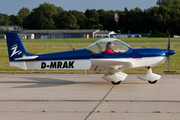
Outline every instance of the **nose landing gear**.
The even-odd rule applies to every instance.
[[[154,73],[153,74],[151,69],[149,66],[147,69],[147,73],[143,75],[138,76],[138,78],[142,80],[147,81],[151,84],[155,84],[161,77],[160,75]]]

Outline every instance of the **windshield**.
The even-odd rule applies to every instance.
[[[114,47],[113,45],[113,51],[115,51],[117,53],[123,53],[128,51],[131,47],[127,44],[119,40],[110,38],[106,38],[108,39],[103,39],[99,40],[96,42],[92,44],[85,49],[88,49],[90,52],[95,53],[104,53],[105,49],[106,50],[108,43],[113,43]]]

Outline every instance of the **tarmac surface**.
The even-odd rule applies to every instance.
[[[180,120],[180,75],[162,75],[162,77],[157,83],[152,85],[145,81],[142,81],[137,78],[137,74],[129,74],[126,80],[119,85],[115,86],[108,82],[100,78],[104,75],[102,74],[0,74],[0,120],[86,120],[147,120]]]

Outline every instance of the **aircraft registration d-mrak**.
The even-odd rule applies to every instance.
[[[84,70],[105,71],[109,71],[109,73],[104,75],[102,78],[112,83],[113,84],[118,85],[121,81],[126,80],[127,74],[123,73],[124,70],[138,68],[143,67],[147,67],[147,73],[137,77],[152,84],[156,83],[161,77],[161,76],[152,72],[151,67],[164,63],[167,57],[169,67],[169,56],[175,54],[176,52],[170,49],[170,37],[168,41],[168,45],[167,49],[151,48],[133,48],[124,42],[117,39],[111,38],[101,39],[92,44],[85,48],[81,49],[72,50],[52,53],[42,54],[32,54],[27,52],[18,34],[16,33],[6,33],[8,50],[9,58],[10,62],[10,66],[20,68],[27,70],[35,69],[38,70],[66,70]]]

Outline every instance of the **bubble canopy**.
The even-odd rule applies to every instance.
[[[94,43],[93,43],[87,47],[86,48],[87,50],[94,54],[100,53],[104,53],[104,52],[106,48],[106,46],[108,42],[112,42],[114,44],[113,51],[117,52],[118,53],[122,53],[131,52],[132,49],[131,46],[130,46],[122,41],[117,39],[111,38],[107,38],[105,39],[101,39],[97,41]]]

